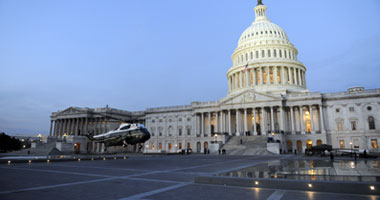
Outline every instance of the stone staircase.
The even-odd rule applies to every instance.
[[[226,150],[227,155],[275,155],[267,150],[267,136],[233,136],[220,148]],[[241,139],[243,141],[241,145],[240,143]]]
[[[50,141],[47,143],[38,144],[35,148],[22,149],[22,150],[10,152],[10,154],[14,155],[57,155],[61,154],[59,150],[57,149],[56,148],[56,141],[54,140],[55,141]],[[29,154],[28,153],[29,150]]]

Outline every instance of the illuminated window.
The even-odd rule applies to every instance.
[[[152,143],[152,148],[150,149],[154,150],[155,149],[155,145],[153,144]]]
[[[368,119],[369,129],[371,130],[375,130],[375,121],[373,116],[369,116]]]
[[[179,143],[178,147],[179,145],[179,149],[182,149],[182,143]]]
[[[378,144],[377,139],[371,139],[371,144],[372,148],[377,149],[378,149]]]
[[[254,85],[255,83],[254,84],[253,79],[254,71],[252,70],[250,70],[250,81],[251,85]]]
[[[338,131],[343,131],[343,127],[342,122],[338,122],[337,126],[338,124]]]
[[[159,143],[159,149],[162,150],[162,143]]]
[[[265,69],[263,69],[263,74],[262,72],[263,76],[263,83],[266,84],[267,82],[267,70]]]
[[[282,83],[281,82],[280,70],[277,70],[277,79],[278,83]]]
[[[189,141],[187,144],[187,148],[190,149],[191,147],[191,145]]]
[[[255,84],[259,84],[260,82],[260,70],[256,69],[256,79],[257,83]]]
[[[170,143],[168,143],[168,149],[171,150],[172,148],[172,144]]]
[[[345,147],[345,145],[344,140],[339,140],[339,143],[340,149],[344,149]]]
[[[311,148],[312,146],[312,140],[307,140],[306,145],[307,143],[307,148]]]
[[[273,68],[270,68],[269,72],[270,74],[270,83],[273,84],[274,82],[274,77],[272,76],[274,76],[273,72]]]

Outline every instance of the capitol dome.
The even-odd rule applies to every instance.
[[[229,96],[250,89],[261,92],[280,93],[284,93],[288,91],[293,92],[307,92],[305,76],[306,68],[302,63],[297,60],[298,51],[289,40],[285,31],[280,27],[269,20],[266,15],[266,11],[267,7],[260,2],[254,9],[256,16],[254,22],[243,32],[239,39],[237,47],[232,55],[233,66],[228,70],[227,74],[229,89]]]

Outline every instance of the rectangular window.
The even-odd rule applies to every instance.
[[[359,139],[354,139],[353,142],[354,148],[359,148]]]
[[[253,52],[250,52],[250,59],[253,59]]]
[[[267,52],[268,57],[271,57],[271,51],[269,49]]]
[[[279,50],[279,57],[282,58],[282,50]]]
[[[274,82],[274,77],[273,68],[270,68],[270,73],[269,71],[270,75],[270,83],[273,84]]]
[[[277,79],[278,83],[281,83],[281,79],[280,72],[282,71],[279,71],[283,69],[280,68],[278,69],[277,70]]]
[[[256,51],[256,59],[259,58],[259,53],[260,52]]]
[[[162,150],[162,143],[159,143],[159,149]]]
[[[191,129],[188,128],[187,131],[187,135],[191,135]]]
[[[182,149],[182,143],[179,143],[179,149]]]
[[[351,121],[351,128],[353,131],[356,130],[356,121]]]
[[[182,136],[182,129],[180,127],[179,132],[179,136]]]
[[[265,56],[265,52],[266,51],[262,50],[262,58],[266,57]]]
[[[371,139],[371,145],[373,149],[378,149],[378,144],[377,139]]]
[[[257,86],[260,82],[260,72],[257,68],[256,70],[256,78],[257,84],[256,82]]]
[[[250,81],[251,85],[254,85],[253,79],[254,71],[252,70],[250,70]]]
[[[275,49],[273,53],[274,57],[278,56],[277,55],[277,53]]]
[[[349,107],[349,111],[352,112],[356,111],[355,110],[354,107]]]
[[[344,140],[339,140],[339,143],[340,149],[344,149],[345,147]]]
[[[343,129],[342,122],[338,122],[338,131],[343,131]]]

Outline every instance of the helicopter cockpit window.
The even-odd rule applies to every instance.
[[[130,125],[128,125],[123,127],[119,130],[126,130],[130,128]]]

